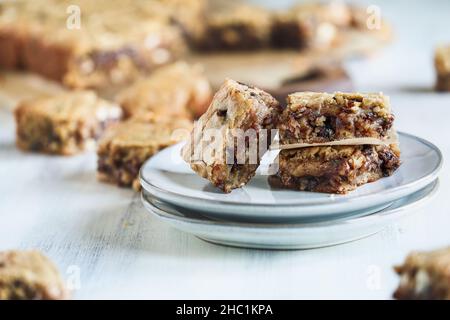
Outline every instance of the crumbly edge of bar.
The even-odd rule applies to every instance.
[[[304,191],[313,191],[318,192],[344,194],[355,189],[359,186],[368,183],[373,182],[383,177],[390,176],[400,166],[399,151],[394,147],[391,149],[387,147],[361,146],[356,147],[318,147],[304,148],[301,150],[283,150],[279,156],[279,170],[277,174],[269,178],[270,184],[275,187],[287,188]]]
[[[383,139],[387,136],[392,127],[394,121],[394,117],[390,111],[390,107],[384,97],[375,95],[370,96],[355,94],[347,94],[337,93],[333,95],[330,94],[306,93],[303,98],[301,94],[294,94],[289,96],[287,100],[288,105],[281,115],[279,130],[280,130],[280,144],[305,143],[320,143],[343,139],[368,137],[372,138]]]

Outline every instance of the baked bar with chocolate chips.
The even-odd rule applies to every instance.
[[[55,96],[20,102],[15,110],[16,128],[17,137],[16,144],[20,149],[54,154],[71,155],[88,149],[102,133],[109,124],[120,120],[122,112],[119,106],[97,97],[96,93],[89,91],[76,91],[59,94]]]
[[[273,19],[271,38],[272,46],[276,48],[311,49],[315,49],[328,48],[338,43],[340,33],[339,29],[350,26],[351,22],[351,13],[349,7],[341,3],[333,2],[329,4],[315,3],[297,5],[286,11],[277,13]]]
[[[400,284],[394,294],[394,298],[405,300],[450,300],[450,247],[428,252],[414,252],[409,255],[403,264],[394,268],[400,277]]]
[[[270,129],[274,129],[280,110],[280,105],[271,95],[259,89],[228,79],[216,93],[207,111],[196,123],[190,139],[182,151],[183,158],[197,174],[207,179],[215,186],[227,193],[246,184],[255,174],[260,162],[263,153],[272,140]]]
[[[269,177],[269,182],[273,187],[286,188],[303,191],[344,194],[355,189],[359,186],[391,175],[400,166],[400,152],[397,145],[386,146],[380,145],[360,145],[356,146],[320,146],[281,150],[278,159],[279,170],[277,174]]]
[[[345,93],[337,92],[333,94],[309,92],[298,92],[287,96],[287,107],[281,116],[279,128],[280,132],[280,144],[313,143],[323,143],[352,138],[373,138],[382,140],[388,137],[394,121],[388,98],[381,93],[377,94]]]
[[[204,32],[197,44],[198,48],[204,50],[255,50],[268,47],[270,42],[271,18],[270,12],[260,7],[245,5],[239,5],[211,12],[210,12],[206,19],[206,24]]]
[[[126,1],[94,1],[82,0],[74,1],[38,0],[34,1],[17,1],[0,4],[0,42],[2,49],[0,56],[0,67],[22,68],[54,80],[60,81],[72,88],[86,88],[99,89],[114,85],[126,84],[164,64],[176,59],[184,50],[185,45],[179,29],[171,24],[172,16],[166,5],[159,1],[134,1],[127,4]]]
[[[450,91],[450,45],[448,46],[442,46],[436,49],[434,61],[435,61],[435,67],[437,75],[436,79],[436,89],[439,91]]]
[[[69,294],[57,269],[53,263],[46,257],[36,250],[31,251],[8,251],[0,252],[0,300],[60,300],[69,298]]]
[[[179,62],[159,68],[151,75],[136,82],[129,87],[119,92],[116,99],[122,108],[124,113],[124,117],[127,118],[142,114],[151,113],[162,115],[183,117],[190,118],[196,118],[203,114],[208,106],[212,96],[211,88],[208,80],[199,65],[190,65],[184,62]]]
[[[99,180],[116,184],[125,187],[132,187],[136,190],[140,190],[139,175],[139,171],[143,163],[152,156],[162,149],[180,141],[187,136],[192,128],[192,121],[180,118],[142,119],[134,118],[129,120],[119,123],[108,128],[100,142],[97,150],[98,158],[98,164],[97,168]],[[175,132],[175,130],[180,130],[180,132]]]

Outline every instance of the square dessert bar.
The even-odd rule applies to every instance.
[[[204,32],[199,40],[197,45],[199,49],[208,50],[254,50],[266,47],[270,44],[271,20],[271,14],[266,10],[260,7],[245,5],[239,5],[212,12],[208,15]]]
[[[297,5],[284,12],[280,12],[274,16],[273,21],[271,37],[272,46],[279,48],[292,48],[296,49],[315,48],[327,48],[339,42],[339,29],[351,26],[352,17],[350,9],[347,5],[334,2],[330,4],[314,3]]]
[[[131,117],[142,114],[153,113],[159,115],[176,116],[190,118],[198,117],[204,113],[210,102],[212,97],[211,87],[208,80],[204,74],[201,67],[197,65],[192,66],[184,62],[178,62],[160,68],[147,77],[137,81],[133,84],[119,93],[116,99],[121,106],[123,110],[125,118]]]
[[[450,300],[450,247],[446,248],[428,252],[414,252],[409,255],[403,265],[395,267],[396,272],[400,275],[400,283],[398,288],[394,294],[394,298],[406,300]]]
[[[357,146],[332,146],[310,147],[288,150],[281,150],[278,158],[279,170],[277,174],[269,177],[270,184],[274,187],[288,188],[303,191],[310,191],[328,193],[344,194],[355,189],[360,185],[375,181],[383,177],[390,176],[400,166],[400,151],[396,145],[386,146],[364,145]]]
[[[18,147],[24,150],[35,151],[56,154],[71,155],[84,150],[93,145],[94,141],[101,135],[106,127],[111,123],[120,120],[122,111],[120,107],[97,97],[95,93],[88,91],[62,93],[52,97],[41,98],[34,100],[21,102],[15,110],[17,140],[16,141]]]
[[[61,82],[72,88],[93,88],[98,89],[113,85],[121,85],[131,82],[141,75],[152,71],[155,67],[169,62],[177,57],[184,49],[184,43],[179,29],[170,24],[171,19],[164,5],[158,1],[138,1],[127,4],[121,1],[90,1],[86,0],[70,1],[37,0],[35,1],[18,1],[0,5],[0,42],[2,49],[0,56],[0,67],[19,68],[20,67],[30,71]],[[75,10],[70,17],[66,10],[74,8],[75,4],[82,12],[79,28],[75,24]]]
[[[143,163],[152,156],[162,149],[178,142],[183,138],[183,135],[175,134],[175,130],[184,130],[187,136],[192,128],[192,122],[188,120],[175,118],[169,119],[138,119],[134,118],[112,126],[107,130],[99,143],[97,152],[98,156],[98,166],[97,168],[99,180],[106,182],[114,183],[120,186],[131,187],[136,190],[140,190],[139,176],[139,171]]]
[[[435,56],[435,67],[437,75],[436,88],[439,91],[450,91],[450,46],[443,46],[436,49]]]
[[[195,125],[190,140],[184,147],[182,151],[183,158],[191,167],[197,173],[204,178],[208,179],[212,184],[227,193],[246,184],[255,174],[264,151],[260,146],[267,148],[271,140],[270,129],[274,128],[280,109],[279,103],[269,94],[259,89],[228,79],[216,93],[208,109]],[[258,146],[256,155],[250,151],[252,147]],[[239,139],[243,140],[239,148]],[[267,133],[264,139],[263,133]]]
[[[388,98],[381,93],[377,94],[343,93],[338,92],[333,94],[308,92],[299,92],[287,96],[287,107],[281,116],[279,128],[281,144],[310,143],[323,143],[352,138],[369,138],[384,139],[389,136],[394,120]]]
[[[50,260],[37,251],[6,251],[0,253],[0,300],[60,300],[69,298],[69,294],[57,269]]]

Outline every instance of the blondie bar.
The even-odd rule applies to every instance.
[[[437,91],[450,91],[450,46],[443,46],[436,49],[435,56],[435,67],[437,75],[436,86]]]
[[[167,66],[162,67],[146,78],[138,81],[118,94],[117,99],[122,108],[126,118],[138,115],[144,113],[154,113],[159,115],[193,117],[198,117],[203,114],[208,106],[212,96],[211,89],[209,82],[199,65],[191,66],[184,62],[178,62]]]
[[[400,151],[396,145],[386,146],[360,145],[358,146],[332,146],[310,147],[288,150],[281,150],[278,159],[279,170],[277,174],[269,177],[269,183],[274,187],[286,188],[304,191],[344,194],[355,189],[360,185],[375,181],[383,177],[390,176],[400,166]]]
[[[394,294],[394,298],[408,300],[417,300],[421,299],[432,300],[450,300],[450,247],[429,252],[414,252],[409,255],[403,265],[395,267],[396,272],[400,275],[400,283],[398,288]]]
[[[143,163],[152,156],[162,149],[175,143],[180,141],[184,135],[176,134],[175,130],[184,130],[187,136],[192,127],[192,122],[185,119],[174,118],[170,119],[165,118],[159,119],[142,119],[134,118],[112,126],[106,132],[99,144],[97,152],[98,156],[98,166],[97,168],[99,180],[106,182],[114,183],[120,186],[131,187],[136,190],[140,190],[139,176],[139,171]]]
[[[228,79],[216,93],[207,111],[196,123],[190,139],[182,151],[183,158],[191,167],[197,173],[204,178],[208,179],[212,184],[227,193],[246,184],[254,175],[260,163],[260,159],[271,141],[271,129],[274,128],[280,111],[280,105],[271,95],[259,89]]]
[[[69,155],[82,151],[91,146],[109,124],[119,120],[122,114],[120,107],[97,97],[95,93],[88,91],[61,93],[55,96],[25,101],[19,104],[15,111],[17,138],[17,146],[23,150],[38,151],[47,153]]]
[[[0,300],[59,300],[68,298],[69,294],[57,269],[52,262],[38,251],[6,251],[0,253]]]
[[[289,95],[287,99],[287,107],[281,116],[279,128],[281,144],[312,143],[322,143],[354,138],[373,138],[382,140],[388,137],[394,121],[388,98],[382,94],[338,93],[333,94],[308,92],[300,92]]]
[[[268,46],[270,42],[271,22],[271,14],[265,9],[258,7],[246,5],[239,5],[223,10],[218,10],[209,14],[206,20],[206,26],[203,35],[198,43],[198,47],[203,50],[256,50]]]
[[[296,49],[313,48],[327,48],[332,46],[339,41],[340,28],[349,27],[351,24],[351,12],[348,6],[341,3],[333,2],[330,4],[314,3],[297,5],[284,12],[277,13],[273,19],[271,38],[272,46],[279,48],[292,48]]]
[[[99,88],[127,83],[134,80],[140,75],[151,71],[157,66],[175,59],[183,50],[184,44],[179,29],[170,24],[170,18],[165,7],[158,1],[139,1],[127,4],[120,1],[91,1],[85,0],[71,1],[38,0],[34,1],[24,1],[2,4],[0,8],[0,42],[6,49],[0,56],[0,67],[21,67],[49,78],[60,81],[72,88]],[[79,19],[80,25],[76,24],[77,8],[82,14]],[[70,16],[67,12],[74,12]]]

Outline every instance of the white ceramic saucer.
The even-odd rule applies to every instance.
[[[267,249],[309,249],[339,244],[359,239],[376,233],[404,216],[412,214],[414,208],[430,199],[438,190],[439,182],[436,180],[424,188],[395,202],[387,208],[371,215],[356,218],[332,220],[327,222],[291,224],[277,224],[243,223],[220,221],[211,219],[199,214],[183,212],[171,205],[151,198],[143,191],[142,196],[142,201],[147,210],[163,221],[180,230],[194,235],[204,240],[218,244],[240,247]]]
[[[168,203],[227,220],[239,220],[270,221],[321,218],[327,219],[341,214],[385,206],[389,203],[411,194],[423,188],[435,180],[442,165],[442,154],[436,146],[425,140],[409,134],[399,133],[402,165],[392,176],[363,186],[347,195],[331,195],[327,194],[276,189],[271,189],[265,175],[256,175],[248,185],[229,194],[224,194],[191,170],[187,164],[180,157],[181,144],[170,147],[160,152],[145,163],[141,170],[141,183],[144,189],[155,198]]]

